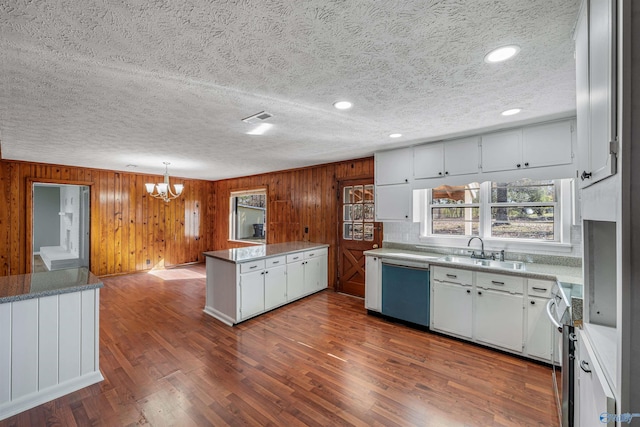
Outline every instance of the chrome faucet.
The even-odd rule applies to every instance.
[[[470,238],[467,245],[469,247],[472,240],[477,239],[479,239],[481,243],[481,252],[479,256],[473,251],[471,257],[473,258],[477,258],[484,259],[486,258],[484,250],[484,244],[483,240],[479,237],[478,236],[474,236]]]

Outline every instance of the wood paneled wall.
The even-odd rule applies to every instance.
[[[27,231],[27,199],[32,196],[29,183],[40,179],[64,182],[74,181],[91,183],[90,269],[97,275],[108,275],[147,270],[153,267],[169,266],[203,260],[202,252],[213,248],[212,232],[214,203],[213,182],[171,178],[171,183],[185,183],[184,195],[168,203],[148,196],[144,186],[145,182],[161,182],[162,176],[139,174],[65,166],[0,160],[0,274],[5,275],[26,273],[29,261]]]
[[[336,282],[336,272],[338,224],[338,180],[358,178],[374,178],[374,161],[372,157],[299,169],[218,181],[214,182],[215,196],[215,224],[213,228],[214,250],[244,246],[240,242],[229,242],[230,191],[267,187],[268,202],[267,207],[267,243],[278,243],[292,241],[306,241],[329,244],[329,285],[334,286]],[[308,232],[304,233],[307,226]]]

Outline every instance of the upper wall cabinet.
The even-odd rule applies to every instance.
[[[479,172],[479,137],[467,138],[429,144],[414,147],[414,155],[413,159],[414,175],[415,179],[434,178],[459,175],[471,174]]]
[[[616,0],[589,0],[584,2],[575,31],[576,55],[576,88],[579,174],[583,188],[616,173],[618,148],[616,122],[616,31],[615,20]]]
[[[375,185],[382,185],[409,183],[413,176],[411,167],[413,164],[413,147],[408,147],[394,150],[379,152],[375,154]]]
[[[519,129],[489,134],[482,137],[482,172],[491,172],[571,164],[573,155],[572,144],[572,125],[570,121],[561,121],[526,127]]]

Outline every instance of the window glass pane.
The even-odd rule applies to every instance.
[[[372,203],[374,202],[374,185],[365,185],[364,188],[364,202],[367,203],[367,202]]]
[[[363,203],[364,197],[364,193],[363,195],[364,190],[362,185],[358,185],[360,186],[354,186],[353,189],[353,202],[356,203]]]
[[[353,224],[353,240],[362,240],[363,238],[363,224],[361,223],[355,223],[357,224]]]
[[[364,220],[367,221],[374,221],[374,205],[372,204],[365,204],[364,207]]]
[[[493,182],[491,188],[491,203],[516,203],[539,202],[553,202],[557,199],[553,180],[541,181],[536,181],[528,179],[523,179],[509,183],[505,183]]]
[[[343,207],[343,220],[346,221],[350,221],[351,219],[351,206],[353,206],[349,204],[345,204]]]
[[[431,209],[432,215],[432,233],[443,235],[467,235],[469,236],[478,235],[479,229],[479,208],[473,207],[435,207]]]
[[[257,189],[259,190],[249,191],[231,192],[230,203],[232,218],[232,227],[230,227],[230,239],[235,240],[244,240],[259,243],[266,243],[266,191]]]
[[[343,203],[353,203],[352,196],[353,191],[353,187],[349,187],[344,187]]]
[[[464,186],[450,186],[446,185],[435,188],[432,191],[432,204],[470,204],[479,203],[480,192],[479,189],[479,183],[472,183]]]
[[[367,241],[373,241],[374,239],[374,224],[372,223],[365,223],[364,226],[364,240]]]
[[[355,221],[362,221],[363,219],[363,205],[361,204],[354,204],[351,211],[352,215],[352,220]]]
[[[351,240],[352,238],[352,229],[353,225],[350,223],[344,223],[343,226],[343,239],[347,240]]]
[[[537,239],[540,240],[554,240],[554,208],[545,206],[529,206],[525,207],[491,207],[491,233],[493,237],[508,238]]]

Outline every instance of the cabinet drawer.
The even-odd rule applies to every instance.
[[[465,284],[471,285],[472,283],[473,272],[470,270],[464,270],[438,266],[434,266],[432,269],[433,278],[438,281],[445,282]]]
[[[303,252],[299,252],[299,253],[290,254],[286,256],[286,262],[289,263],[300,261],[304,259],[304,254]]]
[[[514,293],[522,294],[524,290],[524,278],[513,276],[492,274],[490,273],[478,272],[476,276],[476,286],[485,289],[492,289]]]
[[[543,297],[550,298],[551,289],[554,283],[550,281],[535,279],[528,279],[528,295],[531,297]]]
[[[304,252],[304,258],[306,259],[311,258],[315,258],[323,255],[327,255],[329,253],[328,252],[327,248],[321,248],[323,249],[318,249]]]
[[[265,267],[265,261],[263,260],[257,260],[259,261],[248,262],[240,264],[240,272],[243,273],[251,272],[264,269]]]
[[[266,268],[283,265],[286,263],[286,257],[284,256],[281,256],[277,257],[269,258],[265,260]]]

